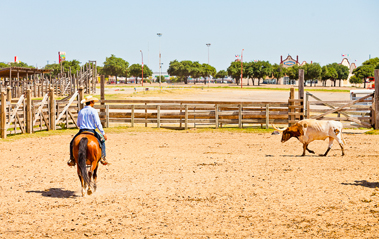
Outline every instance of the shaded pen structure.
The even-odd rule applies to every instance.
[[[53,70],[44,69],[40,69],[20,67],[11,67],[5,68],[0,69],[0,80],[1,78],[0,87],[0,92],[7,89],[11,95],[7,97],[18,98],[25,93],[27,89],[31,89],[34,97],[41,97],[44,93],[48,93],[50,81],[46,78],[45,74],[49,73]]]
[[[50,91],[50,87],[54,89],[54,94],[58,96],[72,96],[81,86],[86,94],[96,93],[97,74],[96,67],[96,61],[90,61],[84,65],[74,74],[71,72],[71,68],[66,72],[59,73],[56,77],[52,78],[51,74],[54,70],[46,69],[29,68],[21,67],[9,67],[0,69],[0,91],[7,91],[7,99],[20,98],[29,88],[31,91],[31,97],[42,97]]]

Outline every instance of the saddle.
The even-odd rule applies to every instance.
[[[84,131],[79,134],[82,135],[84,134],[85,136],[85,134],[95,136],[98,140],[99,146],[101,148],[102,148],[102,144],[101,142],[103,139],[105,142],[105,138],[104,140],[102,134],[101,136],[100,134],[101,138],[100,140],[98,137],[96,137],[96,135],[92,132],[88,131]]]

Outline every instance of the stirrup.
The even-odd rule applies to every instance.
[[[68,166],[75,166],[76,163],[74,159],[71,159],[67,162]]]

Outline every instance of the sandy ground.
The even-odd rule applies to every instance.
[[[338,145],[334,145],[327,158],[310,155],[299,157],[302,152],[301,144],[294,138],[282,145],[279,135],[247,133],[196,133],[195,129],[188,132],[144,132],[109,134],[107,143],[108,157],[112,165],[99,167],[98,191],[90,197],[81,197],[79,181],[75,169],[67,167],[69,135],[22,139],[11,142],[0,142],[2,164],[0,170],[0,238],[240,238],[377,238],[379,231],[379,174],[379,137],[359,134],[346,134],[346,156],[342,157]],[[311,143],[310,148],[322,154],[327,149],[327,142],[320,141]]]
[[[184,88],[176,89],[174,93],[168,94],[156,95],[151,97],[147,96],[139,97],[145,88],[136,86],[136,90],[137,94],[130,99],[136,99],[140,98],[147,99],[170,99],[193,100],[227,100],[234,101],[232,100],[245,101],[280,101],[287,102],[289,97],[289,90],[272,90],[236,89],[230,88],[226,89],[210,88],[204,87],[203,89],[199,88],[192,88],[188,87]],[[350,96],[349,92],[311,91],[309,92],[323,100],[333,101],[346,100],[350,100]],[[132,94],[135,92],[133,88],[120,88],[115,87],[111,88],[105,88],[105,94]],[[159,90],[159,88],[151,88],[148,90],[154,92]],[[295,92],[295,97],[298,98],[298,92]],[[325,87],[323,89],[333,89],[335,88]],[[192,91],[188,92],[184,89],[192,89]],[[348,88],[342,88],[346,90]],[[310,100],[314,100],[312,97]],[[196,85],[198,87],[202,86]]]

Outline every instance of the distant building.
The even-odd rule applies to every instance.
[[[293,59],[289,54],[285,60],[284,61],[282,56],[281,55],[280,60],[280,65],[284,65],[282,66],[287,68],[290,67],[292,67],[294,65],[299,65],[298,58],[298,56],[296,56],[296,60],[294,59]]]

